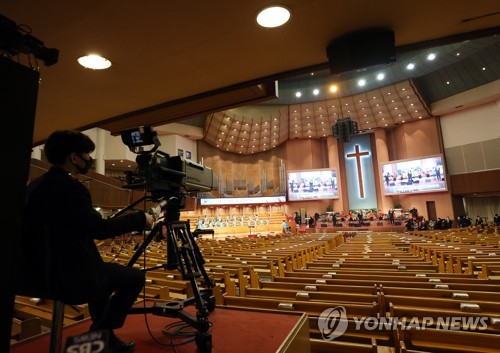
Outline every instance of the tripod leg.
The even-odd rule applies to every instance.
[[[196,352],[199,353],[211,353],[212,347],[212,337],[211,333],[207,332],[199,332],[199,331],[195,333],[195,341],[197,349]]]
[[[132,267],[138,259],[143,253],[152,240],[153,240],[159,231],[160,231],[162,223],[160,221],[151,231],[149,235],[146,238],[140,245],[134,253],[127,264],[128,267]]]

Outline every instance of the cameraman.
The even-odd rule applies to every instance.
[[[152,216],[141,211],[128,213],[111,219],[103,219],[100,213],[94,210],[90,193],[86,187],[77,179],[78,175],[88,173],[93,161],[90,154],[95,148],[94,142],[83,133],[69,130],[52,132],[45,145],[45,154],[52,167],[28,186],[23,219],[20,253],[18,294],[59,300],[67,304],[77,304],[88,303],[92,321],[91,330],[107,330],[109,334],[109,351],[113,353],[131,352],[135,347],[135,342],[125,342],[115,336],[113,330],[123,326],[128,311],[134,303],[144,284],[144,273],[137,269],[103,261],[93,239],[104,239],[125,233],[150,228],[153,224]]]

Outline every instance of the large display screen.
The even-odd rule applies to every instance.
[[[325,199],[338,198],[337,175],[336,170],[328,169],[318,169],[314,170],[288,171],[288,200],[291,201]]]
[[[432,156],[419,159],[415,159],[399,160],[381,164],[381,170],[383,181],[385,195],[409,194],[414,193],[434,192],[447,191],[447,188],[442,155],[437,156]]]

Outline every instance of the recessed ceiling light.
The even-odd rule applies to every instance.
[[[435,59],[436,58],[436,54],[435,53],[431,53],[427,56],[427,60],[430,60],[431,61]]]
[[[366,82],[366,81],[365,79],[362,79],[358,80],[358,86],[362,87],[365,86]]]
[[[410,63],[405,67],[409,70],[410,70],[414,69],[415,65],[414,63]]]
[[[385,74],[383,73],[379,73],[376,78],[378,78],[376,79],[380,81],[383,80],[385,78]]]
[[[296,92],[295,95],[297,98],[301,97],[302,93],[301,95],[301,92]]]
[[[331,85],[329,89],[330,91],[330,92],[334,93],[337,92],[338,88],[336,85]],[[333,105],[332,107],[334,107]]]
[[[313,92],[314,95],[318,95],[319,93],[319,89],[314,89]]]
[[[111,66],[111,62],[107,59],[98,55],[94,54],[89,55],[78,58],[78,63],[86,68],[97,70],[106,69],[110,67]]]
[[[290,11],[286,8],[282,6],[274,6],[263,9],[257,16],[257,22],[260,26],[268,28],[273,28],[281,26],[285,24],[290,18]]]

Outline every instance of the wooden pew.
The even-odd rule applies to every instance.
[[[19,304],[14,304],[14,316],[22,320],[34,318],[39,318],[44,326],[50,327],[52,320],[52,311],[48,311],[40,309],[35,307]],[[78,320],[71,319],[65,316],[63,320],[63,325],[66,326],[77,322]]]
[[[442,330],[427,329],[423,330],[409,329],[404,330],[398,329],[398,334],[400,338],[398,347],[398,352],[403,353],[431,352],[448,353],[491,353],[499,351],[500,343],[500,335],[464,331]]]
[[[487,312],[470,312],[451,307],[450,308],[440,307],[429,308],[421,306],[405,305],[394,304],[390,301],[388,315],[401,321],[403,318],[407,318],[408,321],[413,320],[417,320],[420,326],[425,321],[431,319],[433,320],[432,325],[428,325],[432,328],[439,323],[439,319],[446,323],[452,323],[452,318],[462,318],[468,322],[469,320],[476,321],[486,318],[486,323],[487,327],[480,332],[484,332],[496,334],[500,334],[500,316],[496,313],[491,314]]]
[[[310,338],[311,352],[316,353],[347,353],[345,352],[354,353],[390,353],[395,352],[390,347],[382,346],[378,345],[376,339],[371,339],[372,342],[370,344],[362,343],[341,341],[337,340],[331,341],[327,341],[320,339]]]
[[[379,346],[393,347],[397,338],[397,332],[393,326],[395,326],[390,319],[388,322],[390,327],[381,326],[374,329],[368,330],[365,325],[357,326],[354,320],[348,318],[346,331],[340,336],[335,338],[334,341],[344,341],[369,345],[375,340]],[[311,339],[323,339],[325,338],[318,325],[319,317],[311,316],[309,319],[309,330]]]
[[[409,310],[414,307],[424,310],[435,311],[443,310],[448,313],[452,313],[456,316],[466,315],[471,312],[478,313],[487,316],[491,316],[500,317],[500,302],[486,301],[474,302],[467,298],[467,300],[461,300],[461,296],[455,299],[430,297],[408,296],[388,295],[382,292],[382,298],[386,309],[388,310],[391,304],[395,307],[408,309]]]
[[[430,298],[443,298],[454,299],[464,301],[475,301],[479,302],[486,301],[500,302],[500,292],[474,291],[475,290],[463,291],[459,291],[447,289],[439,289],[413,288],[391,287],[381,286],[377,289],[386,295],[407,296]]]
[[[493,263],[485,262],[481,262],[481,273],[479,274],[479,278],[486,278],[494,280],[496,280],[500,279],[500,262],[491,262]]]
[[[247,288],[244,296],[258,298],[267,298],[287,300],[296,300],[316,302],[334,302],[351,303],[368,304],[374,302],[382,303],[381,298],[379,294],[371,294],[349,293],[345,292],[341,293],[329,292],[307,291],[299,291],[287,290],[273,289]]]
[[[17,318],[13,318],[12,322],[11,335],[11,340],[20,341],[42,333],[42,320],[37,317],[33,317],[22,320]]]
[[[427,273],[434,272],[438,272],[437,265],[427,264],[401,264],[400,262],[383,264],[383,263],[349,263],[338,263],[336,264],[315,262],[313,263],[308,263],[307,266],[308,269],[322,268],[337,268],[350,270],[371,271],[387,271],[404,270],[410,272],[423,272]]]
[[[351,286],[343,285],[307,284],[302,283],[282,282],[260,282],[260,287],[264,289],[280,289],[297,291],[314,292],[318,291],[321,292],[348,293],[352,293],[367,294],[376,295],[378,292],[378,285],[367,285]]]
[[[53,306],[53,300],[34,298],[27,297],[23,296],[15,296],[15,304],[17,308],[25,308],[24,310],[32,312],[34,311],[38,311],[50,313],[52,316]],[[68,319],[73,321],[77,321],[82,320],[90,316],[87,303],[82,305],[65,305],[64,316]]]
[[[365,316],[372,317],[372,316],[377,317],[379,314],[379,305],[376,301],[369,304],[356,304],[332,302],[327,303],[323,302],[314,302],[291,300],[286,300],[262,298],[238,297],[225,295],[223,298],[223,305],[232,307],[247,308],[278,311],[291,311],[304,312],[311,316],[318,316],[325,310],[337,306],[342,306],[346,308],[348,318]]]

